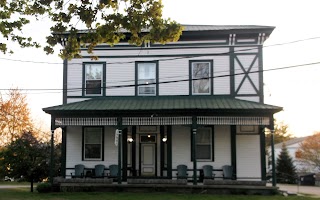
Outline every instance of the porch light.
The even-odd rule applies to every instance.
[[[167,137],[165,137],[161,139],[163,140],[161,141],[166,142],[167,141]]]
[[[133,141],[133,138],[130,137],[126,140],[130,143],[134,142]]]
[[[150,136],[152,135],[148,134],[148,138],[152,137]]]

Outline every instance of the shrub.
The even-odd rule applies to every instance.
[[[46,193],[50,192],[52,187],[50,183],[40,183],[36,186],[38,187],[36,188],[39,193]]]

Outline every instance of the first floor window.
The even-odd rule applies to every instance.
[[[84,130],[84,160],[102,160],[103,140],[103,128],[101,127],[85,127]]]
[[[210,68],[210,62],[192,62],[191,68],[192,67],[191,71],[192,75],[192,94],[210,94],[211,92],[211,81],[210,76],[211,72]]]
[[[196,156],[197,160],[212,160],[212,132],[211,128],[200,128],[197,130],[196,137]]]
[[[156,74],[157,72],[156,67],[156,63],[138,63],[137,68],[137,76],[138,80],[137,81],[138,87],[138,91],[137,91],[139,96],[152,96],[156,95]]]
[[[88,95],[102,95],[102,90],[103,84],[102,86],[103,80],[103,64],[85,64],[85,94]]]

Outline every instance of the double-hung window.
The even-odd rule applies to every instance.
[[[97,96],[102,96],[103,92],[104,66],[104,64],[100,63],[85,63],[84,66],[84,94],[87,96],[92,96],[90,95]]]
[[[137,95],[140,96],[155,96],[157,92],[157,63],[153,62],[138,62],[136,66],[137,79],[136,84],[137,82]]]
[[[85,127],[83,133],[83,159],[86,160],[103,160],[103,128],[101,127]]]
[[[191,79],[192,77],[191,86],[192,94],[201,95],[211,94],[211,62],[201,61],[192,61],[191,64]]]
[[[213,160],[213,142],[212,129],[210,128],[200,128],[197,130],[196,137],[196,159],[199,160]]]

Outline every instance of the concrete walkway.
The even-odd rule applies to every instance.
[[[290,194],[302,194],[310,195],[318,197],[320,197],[320,187],[316,186],[305,186],[297,185],[281,184],[277,184],[277,187],[279,187],[279,190],[286,191]]]

